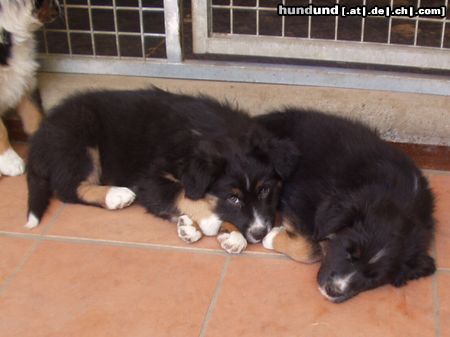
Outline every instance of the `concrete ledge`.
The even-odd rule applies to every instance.
[[[192,94],[204,93],[220,99],[226,99],[237,104],[252,114],[261,114],[285,106],[294,106],[312,108],[327,112],[361,120],[378,129],[384,138],[395,142],[399,142],[450,146],[450,96],[442,96],[362,90],[264,84],[166,79],[143,77],[41,73],[39,79],[45,109],[48,109],[64,97],[77,91],[88,89],[108,88],[123,89],[132,89],[155,85],[167,90]]]

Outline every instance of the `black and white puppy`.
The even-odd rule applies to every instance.
[[[274,248],[301,261],[310,261],[318,256],[318,242],[324,241],[323,259],[318,275],[319,290],[326,298],[334,302],[342,302],[361,292],[386,284],[401,286],[411,280],[432,274],[435,270],[435,263],[428,253],[434,230],[433,209],[433,195],[423,174],[405,154],[380,139],[377,133],[360,123],[312,111],[291,109],[259,117],[258,121],[277,136],[293,140],[302,154],[296,171],[285,183],[281,201],[281,210],[285,229],[276,228],[263,240],[266,248]],[[294,239],[299,240],[297,244],[292,243]]]
[[[21,118],[25,132],[30,135],[36,131],[40,122],[42,114],[39,104],[32,96],[36,86],[36,73],[38,66],[36,59],[36,44],[34,36],[35,31],[41,27],[43,23],[55,18],[59,9],[58,1],[44,0],[37,1],[27,0],[0,0],[0,116],[10,109],[16,109]],[[9,141],[7,131],[0,118],[0,174],[13,176],[23,174],[25,165],[23,161],[11,147]]]
[[[96,205],[111,209],[125,208],[135,200],[151,213],[166,219],[178,219],[178,234],[186,242],[195,242],[204,235],[217,235],[222,247],[229,252],[238,253],[246,248],[247,242],[255,243],[261,241],[271,227],[275,216],[282,179],[290,174],[297,159],[296,147],[290,142],[276,139],[245,113],[207,97],[196,97],[170,93],[155,88],[147,90],[127,91],[103,91],[89,92],[71,97],[51,111],[31,141],[28,166],[29,214],[26,227],[31,228],[37,226],[53,193],[64,202]]]

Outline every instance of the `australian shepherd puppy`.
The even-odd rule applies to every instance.
[[[318,242],[324,243],[323,257],[318,275],[319,290],[329,301],[342,302],[361,292],[387,284],[402,286],[409,281],[432,274],[435,270],[434,259],[428,254],[434,231],[433,208],[433,196],[426,179],[422,173],[404,153],[383,141],[378,134],[361,123],[313,111],[292,109],[262,116],[257,119],[277,136],[293,140],[302,153],[295,173],[285,182],[280,204],[284,228],[274,229],[264,240],[264,246],[283,252],[297,260],[311,262],[321,257]]]
[[[36,44],[34,36],[35,31],[41,27],[43,22],[47,22],[57,16],[59,7],[58,1],[44,0],[0,0],[0,116],[10,109],[16,109],[23,123],[24,131],[28,134],[32,134],[37,128],[41,119],[41,113],[39,105],[31,96],[36,86],[36,73],[38,65],[35,59],[35,50]],[[0,174],[13,176],[22,174],[24,170],[24,162],[10,146],[7,131],[0,118]]]
[[[155,89],[132,91],[104,91],[88,92],[71,97],[51,111],[31,140],[28,164],[29,212],[26,228],[37,226],[53,193],[64,202],[94,205],[113,210],[128,206],[135,200],[149,212],[162,218],[177,221],[179,235],[185,242],[196,242],[203,235],[217,235],[221,246],[230,253],[238,253],[246,247],[247,241],[254,243],[261,241],[271,227],[274,219],[282,181],[294,168],[297,158],[296,148],[290,141],[280,140],[270,134],[245,113],[207,97],[195,97],[171,93]]]

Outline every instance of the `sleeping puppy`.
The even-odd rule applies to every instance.
[[[221,246],[230,253],[240,253],[248,243],[260,242],[272,225],[277,207],[282,178],[289,175],[297,160],[296,147],[289,141],[279,140],[272,136],[245,113],[207,97],[195,97],[169,93],[155,88],[135,91],[105,91],[89,92],[71,97],[50,112],[31,141],[28,165],[29,208],[27,229],[37,226],[53,193],[64,202],[95,205],[111,209],[119,209],[129,205],[135,200],[149,212],[162,218],[177,221],[179,235],[185,242],[196,242],[203,235],[217,235]]]
[[[274,228],[264,240],[265,247],[275,249],[303,262],[312,262],[321,257],[318,242],[323,243],[323,259],[318,275],[319,291],[329,300],[338,303],[346,300],[363,291],[387,284],[402,286],[411,280],[430,275],[435,272],[435,262],[428,254],[434,231],[433,208],[433,197],[426,179],[409,158],[400,151],[381,140],[376,133],[360,123],[312,111],[290,109],[260,117],[258,121],[277,136],[294,140],[302,154],[295,173],[285,183],[281,199],[282,227]]]
[[[36,73],[38,65],[35,59],[35,43],[34,32],[40,28],[43,22],[48,22],[57,16],[59,8],[58,1],[43,0],[39,1],[25,0],[0,0],[0,116],[10,109],[16,109],[22,121],[25,132],[29,135],[35,132],[39,125],[42,116],[40,104],[37,100],[32,98],[32,94],[36,86]],[[12,176],[23,174],[25,165],[23,161],[11,147],[6,128],[0,118],[0,174]]]

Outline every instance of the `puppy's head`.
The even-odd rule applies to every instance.
[[[427,255],[432,233],[432,224],[423,219],[412,218],[391,199],[382,196],[374,197],[364,193],[360,193],[343,200],[331,199],[321,205],[317,212],[315,236],[317,240],[326,240],[323,245],[324,251],[324,256],[318,275],[319,291],[330,301],[340,303],[354,296],[363,291],[387,284],[392,284],[398,286],[405,284],[408,280],[426,276],[434,272],[435,268],[433,259]],[[431,218],[431,206],[428,211]],[[418,207],[427,207],[425,204]]]
[[[257,128],[251,130],[241,139],[223,139],[216,143],[207,141],[198,143],[192,159],[180,180],[185,188],[185,195],[191,199],[202,199],[206,194],[214,196],[215,203],[213,211],[219,219],[234,224],[246,238],[249,242],[254,243],[261,241],[270,229],[274,221],[279,199],[282,180],[288,176],[294,168],[298,159],[298,150],[291,142],[277,139],[267,135],[264,131]]]
[[[2,24],[2,27],[14,35],[17,41],[26,40],[37,30],[41,27],[43,23],[47,23],[55,19],[59,15],[60,9],[59,0],[12,0],[3,2],[0,5],[0,20]]]
[[[38,19],[40,22],[44,23],[48,23],[52,21],[58,17],[60,13],[61,8],[58,0],[34,0],[34,14]]]

